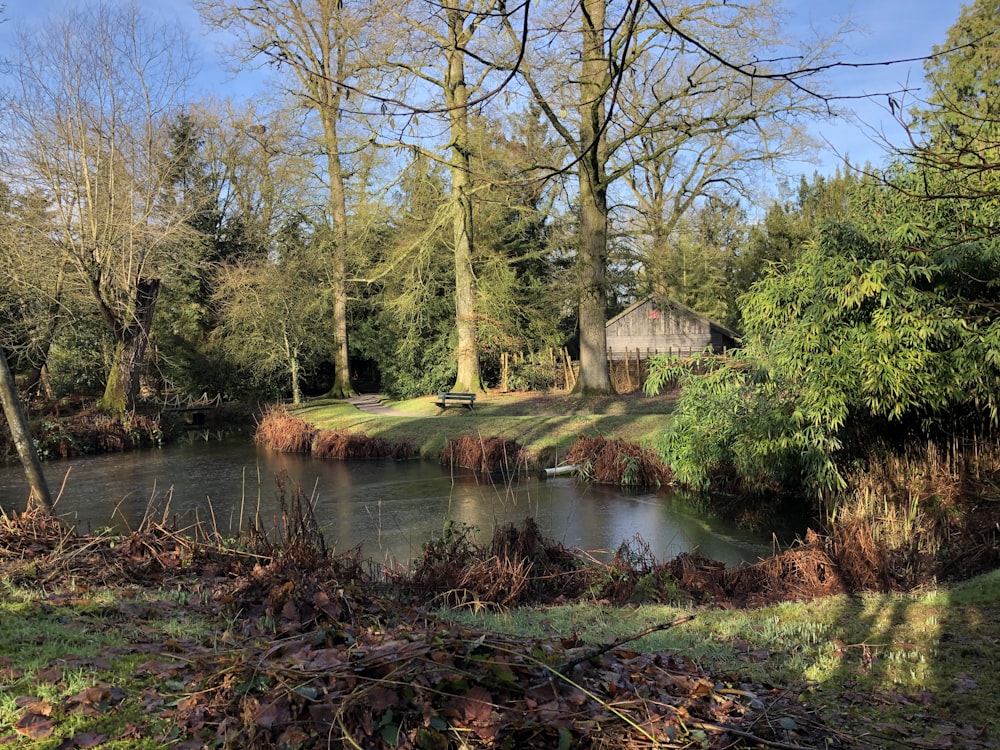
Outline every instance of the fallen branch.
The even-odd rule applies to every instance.
[[[557,668],[557,672],[565,672],[594,658],[625,644],[656,632],[664,631],[676,626],[695,620],[695,615],[689,615],[677,619],[671,622],[658,624],[631,635],[625,636],[614,641],[590,649],[586,654],[564,663]]]

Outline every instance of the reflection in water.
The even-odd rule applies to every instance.
[[[136,526],[148,511],[185,525],[197,521],[215,525],[224,535],[235,532],[245,520],[258,514],[265,529],[275,522],[280,492],[290,496],[300,486],[315,508],[316,517],[330,545],[340,552],[362,544],[366,557],[406,560],[420,554],[422,544],[441,531],[447,519],[479,528],[485,542],[497,525],[533,517],[547,537],[581,549],[613,551],[624,541],[639,537],[660,561],[694,549],[707,556],[730,564],[756,559],[767,551],[761,538],[705,521],[677,506],[666,493],[623,493],[619,488],[584,485],[569,477],[540,480],[532,476],[491,480],[463,470],[452,471],[428,461],[347,462],[276,453],[254,446],[244,438],[53,462],[44,467],[54,493],[66,480],[56,511],[85,531],[110,525],[122,531]],[[0,468],[0,508],[9,511],[23,507],[28,488],[18,464]]]

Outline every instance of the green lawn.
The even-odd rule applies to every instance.
[[[383,405],[406,416],[388,416],[363,413],[346,401],[329,399],[311,400],[289,411],[322,429],[335,429],[359,432],[393,441],[409,441],[422,457],[436,458],[449,439],[468,435],[512,439],[520,443],[541,466],[556,465],[578,435],[601,435],[629,440],[649,448],[669,422],[674,400],[673,394],[652,398],[638,394],[600,399],[584,399],[562,394],[509,394],[485,393],[478,395],[474,410],[452,406],[442,411],[434,403],[436,397],[430,396],[398,402],[388,401]]]

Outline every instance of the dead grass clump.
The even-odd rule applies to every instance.
[[[313,441],[312,450],[314,456],[318,458],[333,458],[349,460],[364,460],[379,459],[387,457],[393,452],[389,441],[378,437],[370,437],[362,433],[350,433],[337,430],[326,430],[318,433]]]
[[[313,441],[316,435],[316,428],[306,421],[291,415],[282,407],[269,407],[263,416],[257,427],[254,438],[256,443],[281,453],[307,453],[311,451]]]
[[[365,588],[371,579],[365,572],[359,548],[337,556],[332,555],[316,520],[311,503],[299,485],[289,492],[287,475],[276,477],[279,509],[269,528],[260,523],[252,524],[244,536],[244,543],[256,563],[248,575],[243,577],[229,597],[231,609],[244,615],[264,618],[278,633],[295,634],[314,628],[330,627],[351,620],[355,609],[348,592]]]
[[[727,568],[723,563],[686,552],[667,563],[667,570],[677,586],[697,601],[719,603],[725,602],[735,606],[764,606],[788,600],[807,600],[843,592],[847,590],[836,561],[827,553],[821,539],[815,535],[804,543],[754,564]]]
[[[62,547],[71,535],[71,530],[67,527],[55,516],[37,505],[33,505],[23,512],[14,511],[9,514],[0,509],[0,559],[30,557]]]
[[[668,483],[672,477],[670,469],[662,463],[655,451],[644,449],[630,441],[618,439],[609,440],[603,436],[591,437],[579,435],[566,455],[566,462],[580,466],[580,476],[596,483],[635,487],[659,487]]]
[[[482,559],[483,555],[482,549],[474,539],[475,528],[467,525],[456,525],[450,520],[445,523],[443,534],[432,538],[424,544],[421,556],[414,564],[411,572],[403,574],[397,582],[419,596],[435,596],[457,591],[466,571],[478,560]]]
[[[393,459],[398,460],[407,460],[415,457],[417,452],[413,444],[409,441],[394,441],[391,446],[391,450],[390,454]]]
[[[591,577],[594,581],[594,592],[597,597],[618,605],[626,604],[635,598],[638,584],[643,577],[648,577],[662,569],[657,563],[647,542],[637,535],[630,539],[622,542],[610,560],[605,565],[594,561],[590,563],[592,570]]]
[[[804,541],[783,552],[764,559],[754,565],[742,566],[722,571],[721,582],[729,597],[740,602],[759,604],[791,600],[805,600],[841,593],[847,590],[838,561],[832,557],[823,538],[809,529]]]
[[[839,499],[830,516],[834,553],[848,585],[856,590],[908,590],[936,579],[966,578],[1000,565],[1000,537],[995,524],[995,514],[987,510],[997,502],[997,478],[1000,474],[1000,448],[995,441],[975,440],[969,445],[954,444],[945,448],[932,442],[902,453],[879,449],[866,467],[847,476],[849,492]]]
[[[440,454],[439,460],[442,465],[458,466],[486,473],[494,473],[503,472],[514,473],[523,457],[522,447],[516,441],[495,437],[484,438],[472,436],[465,436],[458,438],[450,438]]]
[[[655,601],[659,603],[694,600],[702,602],[727,603],[736,606],[761,606],[787,600],[805,600],[846,591],[837,563],[828,552],[823,538],[810,531],[804,541],[785,551],[752,564],[728,568],[724,563],[690,553],[684,553],[665,563],[657,562],[646,543],[638,536],[623,543],[603,569],[591,562],[594,595],[618,605]]]
[[[587,578],[584,564],[579,553],[566,549],[561,543],[545,538],[534,519],[525,518],[520,527],[510,523],[495,528],[489,551],[490,557],[498,562],[498,566],[502,569],[511,564],[516,566],[526,564],[529,577],[529,587],[519,592],[520,596],[512,599],[510,603],[547,602],[558,598],[572,599],[582,595],[587,586]]]
[[[141,414],[137,413],[121,417],[92,407],[66,417],[42,420],[33,427],[33,434],[37,448],[42,456],[66,458],[89,454],[122,452],[137,447],[162,444],[164,437],[164,428],[158,415]]]
[[[475,542],[472,527],[446,524],[444,535],[426,544],[422,555],[405,581],[400,581],[413,593],[423,598],[437,597],[450,605],[486,604],[507,607],[530,602],[550,601],[558,597],[574,598],[583,593],[586,583],[580,558],[556,543],[545,540],[533,519],[527,518],[519,528],[510,523],[497,528],[489,548]]]

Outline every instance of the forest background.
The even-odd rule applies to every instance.
[[[925,61],[926,86],[847,95],[829,94],[823,76],[885,66],[845,57],[851,27],[790,39],[779,3],[697,3],[666,10],[657,2],[398,4],[288,1],[249,8],[221,0],[194,3],[207,25],[226,31],[232,66],[262,66],[276,74],[273,95],[239,101],[187,96],[196,60],[186,31],[125,2],[66,6],[45,22],[18,26],[5,80],[2,258],[3,347],[28,396],[100,393],[104,408],[128,414],[147,396],[167,389],[239,400],[349,395],[363,382],[400,399],[447,388],[474,391],[496,383],[501,353],[569,346],[579,360],[578,392],[609,392],[603,322],[629,302],[649,293],[684,304],[743,334],[743,353],[703,378],[661,361],[649,384],[651,392],[682,379],[688,395],[660,449],[683,483],[698,487],[729,474],[742,489],[788,487],[818,496],[845,489],[847,472],[876,445],[991,444],[997,416],[997,73],[996,14],[988,1],[969,4]],[[782,181],[780,164],[816,153],[809,125],[849,104],[854,96],[879,97],[903,140],[883,166],[847,164],[828,175]],[[779,192],[779,200],[761,206],[761,184]],[[524,389],[540,386],[528,368],[516,379]]]

